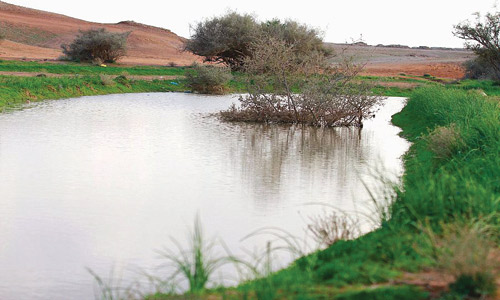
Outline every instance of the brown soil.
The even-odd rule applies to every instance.
[[[413,64],[403,63],[379,64],[374,64],[370,63],[366,65],[362,75],[381,76],[397,76],[401,74],[420,76],[427,74],[437,77],[458,79],[463,77],[465,73],[463,68],[460,62],[452,63],[451,62],[445,63],[411,63]]]
[[[427,74],[437,77],[457,79],[462,78],[464,74],[464,70],[462,64],[466,61],[474,57],[473,52],[457,49],[423,49],[401,48],[395,48],[368,46],[357,46],[341,44],[326,44],[330,47],[337,53],[345,53],[346,55],[354,57],[356,62],[366,64],[362,75],[385,76],[396,76],[402,73],[409,75],[421,76]]]
[[[171,62],[181,65],[188,65],[196,61],[201,61],[199,57],[181,50],[185,39],[166,29],[145,25],[129,21],[112,24],[93,23],[57,14],[17,6],[0,1],[0,26],[3,30],[7,40],[0,43],[0,58],[15,59],[56,59],[62,55],[60,44],[69,43],[73,40],[80,30],[103,27],[113,32],[126,32],[131,31],[128,41],[128,55],[121,60],[122,63],[131,64],[165,65]]]
[[[128,55],[122,59],[119,63],[138,65],[166,65],[172,63],[179,65],[188,65],[196,61],[201,63],[201,58],[182,50],[185,38],[178,36],[169,30],[128,21],[112,24],[93,23],[53,13],[16,6],[0,1],[0,27],[8,39],[0,43],[0,58],[5,59],[50,60],[56,59],[62,55],[60,44],[69,43],[73,40],[80,30],[103,27],[114,32],[126,32],[131,31],[128,42]],[[366,46],[348,46],[341,44],[326,44],[334,49],[337,53],[342,52],[355,57],[362,63],[367,63],[363,75],[388,76],[395,76],[401,73],[419,76],[426,74],[438,77],[459,79],[465,74],[460,64],[472,57],[472,53],[466,51],[439,49],[409,49]]]

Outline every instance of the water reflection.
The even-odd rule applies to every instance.
[[[381,163],[389,174],[402,174],[401,157],[409,145],[396,134],[400,131],[389,124],[390,116],[403,107],[401,99],[390,99],[374,120],[366,122],[363,130],[344,128],[336,129],[270,125],[222,123],[209,114],[228,107],[236,99],[229,97],[209,97],[171,93],[167,94],[139,94],[92,97],[45,102],[26,110],[0,115],[0,241],[0,299],[62,299],[70,293],[77,299],[92,299],[92,279],[84,268],[90,267],[99,274],[107,274],[112,267],[134,264],[148,268],[159,264],[154,250],[168,245],[168,237],[172,236],[182,242],[187,229],[198,212],[207,232],[218,234],[237,255],[242,237],[260,227],[277,226],[295,234],[301,234],[305,226],[297,212],[306,216],[319,212],[321,208],[305,208],[305,204],[312,202],[328,203],[342,210],[354,211],[368,207],[369,196],[360,183],[361,177],[375,187],[381,184],[366,176],[365,171]],[[265,240],[251,241],[265,245]]]
[[[250,192],[254,193],[254,198],[260,206],[265,207],[267,202],[279,201],[284,189],[297,188],[306,188],[311,181],[320,184],[335,181],[335,186],[344,186],[354,171],[352,161],[366,161],[363,146],[369,147],[369,137],[365,137],[363,142],[359,130],[346,128],[338,129],[295,126],[244,124],[238,124],[232,129],[236,131],[237,138],[224,140],[227,148],[231,149],[229,158],[234,169],[238,169],[241,177]],[[299,178],[290,178],[293,173],[298,173]]]

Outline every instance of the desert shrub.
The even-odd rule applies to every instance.
[[[326,54],[330,53],[323,45],[322,39],[318,30],[311,28],[306,25],[289,20],[283,22],[276,19],[262,23],[258,23],[253,16],[247,14],[241,15],[235,12],[230,12],[223,16],[214,18],[198,23],[192,28],[194,32],[190,40],[185,43],[185,49],[203,57],[208,62],[215,62],[222,63],[230,67],[234,70],[238,70],[242,69],[246,58],[253,56],[253,44],[263,37],[271,37],[283,41],[293,49],[296,54],[309,54],[310,51],[320,51]]]
[[[200,65],[196,65],[191,69],[186,72],[186,78],[187,86],[193,91],[204,94],[222,94],[226,93],[228,89],[227,84],[231,80],[232,76],[229,68],[224,67],[206,66]]]
[[[261,24],[262,31],[264,36],[269,36],[279,40],[283,40],[288,45],[292,46],[294,52],[299,58],[303,55],[306,56],[313,51],[319,51],[327,54],[331,54],[330,50],[324,47],[324,43],[318,30],[292,20],[287,20],[283,22],[278,19],[274,19]]]
[[[456,124],[453,123],[448,126],[441,126],[437,127],[426,136],[427,144],[430,150],[435,154],[437,158],[449,158],[463,145],[463,141],[460,135],[459,129],[457,128]]]
[[[219,62],[225,64],[233,69],[237,69],[242,66],[244,58],[250,55],[250,45],[258,34],[259,30],[258,24],[253,16],[247,14],[241,15],[235,12],[229,12],[226,15],[197,23],[192,29],[194,33],[185,45],[185,49],[203,57],[208,62]]]
[[[500,74],[487,62],[483,59],[477,56],[476,58],[466,61],[463,65],[465,69],[465,74],[464,79],[493,79],[500,78]]]
[[[248,75],[248,94],[240,97],[240,107],[233,106],[229,110],[221,112],[222,119],[229,121],[238,121],[276,123],[297,123],[318,126],[362,126],[362,120],[372,117],[374,108],[380,102],[380,97],[372,96],[368,86],[353,81],[361,69],[360,65],[353,65],[349,59],[333,66],[328,63],[324,54],[319,51],[312,51],[307,55],[303,55],[296,52],[293,45],[289,45],[286,41],[272,37],[263,37],[252,45],[252,57],[246,57],[243,68]]]
[[[112,75],[102,74],[100,75],[99,76],[100,80],[102,85],[107,86],[112,86],[116,84],[117,83],[113,80],[113,76]]]
[[[103,28],[98,29],[92,29],[85,31],[81,31],[70,45],[61,45],[64,55],[70,60],[76,61],[93,62],[98,64],[105,63],[110,63],[114,62],[126,54],[126,42],[130,32],[120,33],[112,33]]]

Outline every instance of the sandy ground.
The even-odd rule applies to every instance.
[[[447,49],[449,50],[427,49],[391,48],[368,46],[353,46],[342,44],[328,44],[337,53],[341,53],[347,56],[353,57],[356,62],[366,64],[363,73],[364,75],[385,76],[395,76],[403,73],[409,75],[415,75],[420,76],[427,74],[438,77],[459,79],[463,77],[464,71],[462,64],[474,56],[472,52],[461,50]]]
[[[80,30],[103,27],[114,32],[131,32],[128,41],[128,56],[124,57],[121,63],[136,64],[165,65],[172,62],[181,65],[189,65],[196,61],[202,61],[199,57],[187,52],[182,51],[183,44],[185,39],[166,29],[141,24],[129,21],[112,24],[93,23],[57,14],[16,6],[0,1],[0,27],[8,39],[0,44],[0,58],[18,59],[22,58],[33,59],[55,59],[62,55],[60,44],[69,43],[73,40]]]
[[[182,51],[185,38],[178,36],[169,30],[128,21],[112,24],[93,23],[57,14],[16,6],[0,1],[0,27],[6,35],[6,40],[0,43],[0,59],[54,60],[62,55],[60,45],[71,42],[80,30],[103,27],[114,32],[131,32],[128,41],[128,55],[122,59],[119,63],[134,65],[189,65],[195,62],[202,62],[201,58],[190,53]],[[366,46],[348,46],[340,44],[327,44],[337,52],[356,57],[356,62],[367,63],[363,75],[394,76],[402,74],[421,76],[425,74],[446,78],[461,78],[464,73],[461,64],[472,57],[472,53],[466,51],[450,50],[433,50],[390,48]]]

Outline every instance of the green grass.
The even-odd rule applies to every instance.
[[[485,93],[490,96],[500,96],[500,83],[490,80],[464,80],[456,83],[457,84],[451,85],[455,88],[465,90],[481,90]]]
[[[90,64],[86,64],[69,62],[28,62],[20,61],[0,60],[0,71],[13,72],[48,73],[52,74],[67,75],[96,76],[101,74],[114,75],[120,75],[124,74],[128,75],[145,76],[176,76],[181,78],[190,67],[134,66],[126,66],[113,64],[106,67],[96,66]],[[428,85],[437,84],[425,79],[420,79],[401,77],[390,77],[360,76],[358,80],[374,84],[373,92],[378,95],[407,97],[411,95],[414,88],[386,87],[377,83],[381,82],[397,82],[416,83],[420,85]],[[242,93],[246,92],[246,84],[244,74],[233,72],[233,79],[229,84],[230,93]],[[160,91],[153,83],[148,91]],[[70,94],[66,93],[65,97],[74,96],[78,96],[79,93]],[[10,98],[0,95],[0,99],[6,100]],[[189,89],[185,87],[176,91],[185,91]],[[30,79],[25,79],[27,84],[34,80]],[[68,79],[60,79],[62,85]],[[145,91],[143,86],[148,84],[144,82],[141,91]],[[55,99],[62,97],[55,95]],[[48,99],[46,96],[39,99]],[[119,89],[114,92],[120,93]],[[127,92],[133,92],[128,89]],[[86,95],[89,95],[87,90]]]
[[[51,77],[26,77],[0,76],[0,112],[10,109],[14,109],[21,106],[28,101],[32,102],[47,99],[56,99],[82,96],[118,93],[161,92],[186,91],[182,81],[176,80],[155,80],[151,81],[137,80],[120,80],[120,78],[110,78],[111,84],[104,84],[99,76],[69,77],[49,78]]]
[[[400,192],[393,208],[393,222],[414,224],[429,220],[433,223],[453,221],[458,218],[476,218],[497,214],[500,206],[500,155],[500,111],[497,100],[489,100],[477,93],[443,88],[429,88],[416,91],[403,111],[394,117],[394,123],[404,129],[404,135],[414,144],[406,158],[406,170],[404,192]],[[439,159],[430,151],[425,138],[429,131],[439,126],[449,126],[455,124],[464,143],[449,159]]]
[[[122,66],[113,64],[106,67],[96,66],[89,64],[83,64],[67,62],[60,62],[56,63],[50,62],[28,62],[4,60],[0,60],[0,71],[13,72],[30,72],[41,73],[64,74],[96,75],[100,74],[119,75],[126,73],[130,75],[145,75],[168,76],[183,76],[187,67],[136,66]]]

